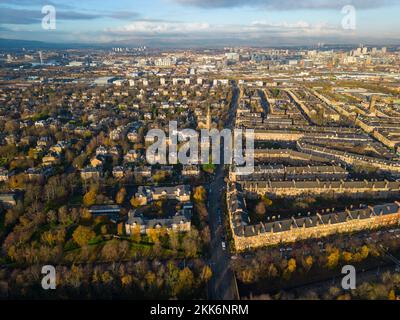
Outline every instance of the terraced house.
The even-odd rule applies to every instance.
[[[272,197],[286,196],[287,197],[293,197],[301,195],[313,195],[318,196],[320,195],[329,196],[333,198],[344,195],[351,198],[359,198],[364,197],[368,193],[376,199],[384,199],[389,197],[398,195],[400,191],[400,182],[394,181],[347,181],[322,181],[318,180],[306,181],[297,181],[293,180],[287,181],[274,181],[268,180],[266,181],[239,181],[238,183],[245,191],[246,195],[251,197],[266,194]]]
[[[323,214],[309,215],[306,217],[293,217],[289,219],[278,219],[265,223],[251,224],[246,206],[246,202],[243,191],[235,184],[228,184],[227,203],[233,237],[236,251],[241,251],[252,248],[279,244],[280,243],[288,243],[311,238],[319,238],[338,233],[345,233],[377,228],[386,226],[397,225],[400,223],[400,203],[397,202],[374,206],[367,206],[354,210],[346,210],[342,212],[329,211]]]

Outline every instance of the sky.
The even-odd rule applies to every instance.
[[[265,47],[279,45],[308,45],[320,42],[336,44],[400,44],[400,0],[79,0],[0,0],[0,38],[43,41],[56,43],[117,44],[159,46],[224,46],[249,45]],[[45,5],[52,5],[56,11],[55,29],[43,28],[42,21],[46,14],[41,11]]]

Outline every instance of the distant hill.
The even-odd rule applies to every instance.
[[[9,49],[30,48],[49,48],[53,44],[37,41],[22,40],[8,39],[0,39],[0,47],[3,48]]]
[[[26,40],[6,39],[0,39],[0,48],[7,49],[20,49],[24,48],[29,49],[56,49],[91,48],[97,48],[101,46],[95,45],[82,44],[60,43],[53,43],[37,41]]]
[[[191,48],[195,49],[202,48],[215,48],[228,47],[232,45],[244,46],[265,47],[275,47],[291,49],[295,48],[302,49],[316,49],[316,40],[325,41],[325,46],[321,50],[341,49],[348,50],[355,48],[360,44],[350,42],[341,44],[333,39],[311,39],[300,44],[297,38],[285,38],[285,43],[281,39],[277,39],[273,42],[267,42],[263,40],[227,38],[223,39],[217,39],[204,37],[200,38],[190,38],[184,37],[180,39],[136,38],[108,42],[99,44],[81,43],[56,43],[28,40],[4,39],[0,38],[0,49],[17,50],[21,50],[22,48],[39,50],[44,49],[108,49],[114,47],[132,47],[145,46],[155,48],[165,48],[169,49],[176,48]],[[397,49],[400,45],[386,45],[390,51],[392,49]],[[363,42],[370,47],[381,45],[369,43]]]

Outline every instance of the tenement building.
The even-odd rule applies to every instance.
[[[284,243],[288,243],[311,238],[319,238],[338,233],[346,233],[400,224],[400,203],[397,202],[373,206],[367,206],[354,210],[346,210],[342,212],[331,212],[324,214],[309,215],[306,217],[293,217],[289,219],[273,220],[266,223],[251,224],[247,210],[245,197],[240,185],[228,183],[227,200],[227,204],[230,217],[230,224],[232,231],[236,251],[242,251],[247,249]]]
[[[236,183],[242,187],[247,197],[255,197],[266,194],[270,197],[281,197],[279,196],[293,197],[301,195],[323,196],[329,196],[333,198],[344,196],[352,198],[365,198],[366,195],[370,195],[377,199],[383,199],[398,195],[400,191],[400,182],[396,181],[346,181],[342,180],[338,181],[322,181],[318,180],[302,181],[276,181],[269,180],[265,181],[239,181]]]

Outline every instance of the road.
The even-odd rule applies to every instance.
[[[262,90],[258,90],[259,97],[261,98],[261,104],[264,110],[263,118],[264,116],[264,118],[268,116],[270,113],[270,106],[268,102],[264,92]]]
[[[210,263],[213,274],[208,286],[208,298],[214,300],[235,300],[239,299],[238,294],[236,280],[233,272],[230,267],[230,257],[228,245],[226,241],[226,231],[223,225],[224,217],[224,213],[221,206],[226,186],[225,180],[226,172],[226,167],[222,164],[217,166],[214,177],[208,187],[209,194],[208,197],[208,207],[211,236],[211,243],[210,248],[211,252]],[[239,95],[239,91],[235,84],[233,87],[234,92],[230,109],[229,116],[225,124],[225,128],[232,130],[238,104]],[[223,240],[226,244],[226,250],[223,250],[222,245]],[[224,147],[221,142],[221,155],[223,155],[222,151]]]

